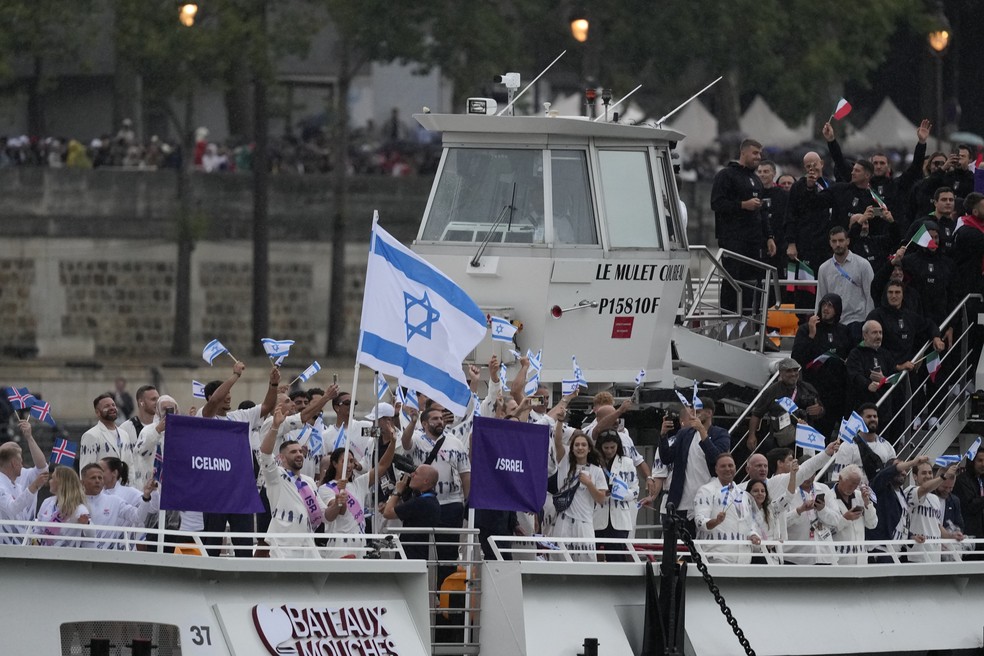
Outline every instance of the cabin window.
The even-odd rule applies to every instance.
[[[550,160],[551,164],[552,196],[553,238],[554,244],[598,244],[598,238],[594,213],[590,192],[591,188],[587,165],[586,152],[578,150],[562,151],[552,149]]]
[[[446,151],[441,177],[436,186],[429,214],[422,235],[423,241],[482,242],[491,234],[491,243],[544,243],[544,191],[542,150],[451,148]]]
[[[655,201],[656,196],[653,184],[653,176],[646,151],[628,151],[602,150],[598,153],[600,165],[601,183],[610,248],[663,248],[662,239],[659,223],[661,216]]]
[[[672,167],[666,154],[659,154],[657,158],[660,176],[658,180],[662,205],[662,211],[666,221],[668,240],[671,245],[671,249],[686,249],[685,228],[682,224],[682,210],[673,192],[675,181]]]

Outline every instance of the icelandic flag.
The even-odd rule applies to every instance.
[[[295,343],[294,340],[275,340],[271,338],[262,338],[261,341],[266,354],[279,366],[289,354],[290,347]]]
[[[491,316],[491,336],[494,341],[512,342],[514,336],[518,329],[512,323],[505,319],[497,316]]]
[[[928,375],[931,381],[935,382],[935,379],[939,371],[941,365],[941,361],[938,353],[932,349],[926,357],[926,364]]]
[[[205,399],[205,385],[199,381],[193,379],[192,384],[192,394],[193,398]]]
[[[377,397],[379,401],[383,401],[386,395],[389,391],[389,385],[384,376],[377,373],[376,377],[377,381],[378,388],[377,393]]]
[[[796,445],[802,448],[820,451],[824,450],[825,446],[824,436],[819,431],[804,423],[799,423],[796,427]]]
[[[172,415],[167,420],[167,452],[163,454],[162,467],[168,470],[169,484],[161,489],[161,509],[240,514],[263,512],[254,474],[248,423]]]
[[[961,461],[961,456],[957,455],[942,455],[936,459],[934,463],[937,467],[941,467],[945,468],[950,466]]]
[[[782,397],[775,400],[786,412],[792,414],[799,410],[797,405],[792,398],[788,397]]]
[[[982,443],[982,439],[979,435],[969,448],[964,457],[970,461],[974,460]]]
[[[228,349],[217,339],[212,339],[203,349],[202,356],[205,361],[211,365],[212,365],[215,358],[224,353],[229,353]]]
[[[462,361],[487,334],[487,317],[462,289],[441,272],[401,244],[378,225],[378,213],[374,213],[372,234],[360,328],[360,344],[357,360],[373,369],[397,378],[401,384],[418,389],[458,416],[465,415],[471,392],[462,368]]]
[[[704,408],[702,402],[698,396],[698,385],[696,380],[694,380],[693,387],[692,401],[692,405],[694,410],[699,410]]]
[[[305,382],[307,381],[318,372],[321,370],[321,366],[316,360],[313,363],[300,374],[299,373],[298,380],[301,382]]]
[[[841,98],[838,102],[832,116],[835,120],[840,120],[846,117],[851,112],[852,108],[851,104],[845,99]]]
[[[7,387],[5,389],[8,400],[15,410],[22,410],[31,408],[38,400],[29,392],[28,388],[23,388]]]
[[[583,375],[583,373],[576,360],[576,356],[572,356],[573,378],[577,383],[579,387],[588,387],[587,382]]]
[[[31,406],[30,410],[30,414],[40,421],[53,426],[57,425],[50,412],[51,410],[49,402],[41,402],[36,400],[34,405]]]
[[[550,430],[546,424],[526,424],[500,419],[476,417],[473,424],[471,469],[472,487],[469,502],[469,508],[524,512],[540,512],[547,493],[547,466],[549,434]]]
[[[163,469],[163,461],[164,463],[162,447],[159,443],[155,452],[153,477],[158,483],[162,483]]]
[[[636,376],[634,380],[635,386],[638,387],[642,385],[645,379],[646,375],[646,370],[642,368]]]
[[[55,438],[50,457],[50,463],[56,466],[60,465],[70,467],[74,465],[78,451],[78,445],[63,438]]]
[[[924,247],[931,251],[935,251],[938,246],[936,242],[929,233],[924,223],[913,236],[910,241],[919,246]]]

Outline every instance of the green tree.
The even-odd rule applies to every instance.
[[[60,64],[70,62],[87,62],[85,45],[89,43],[98,23],[100,11],[105,9],[94,0],[74,0],[67,2],[56,0],[6,0],[0,3],[0,82],[9,88],[21,67],[30,69],[30,74],[25,77],[23,86],[28,98],[28,131],[35,136],[47,134],[45,115],[44,94],[57,83],[57,78],[50,72]]]

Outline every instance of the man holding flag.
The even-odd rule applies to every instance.
[[[909,287],[918,295],[922,314],[938,325],[942,325],[948,315],[956,304],[953,262],[936,246],[939,242],[939,226],[934,222],[925,222],[908,246],[902,260],[903,273],[910,279]],[[920,235],[925,235],[926,239],[920,239]]]
[[[854,432],[847,428],[847,434],[841,434],[840,439],[845,440],[838,452],[831,470],[831,481],[835,482],[839,476],[839,472],[849,464],[854,464],[862,468],[865,481],[869,481],[888,463],[896,457],[896,452],[892,444],[878,434],[879,419],[877,406],[873,403],[864,403],[858,409],[857,413],[864,427]],[[855,424],[844,422],[853,429]]]
[[[0,446],[0,519],[26,521],[34,519],[37,503],[37,492],[48,482],[49,472],[44,455],[33,436],[32,428],[28,419],[22,419],[19,423],[19,428],[28,445],[34,467],[28,470],[24,468],[22,448],[14,442],[7,442]],[[20,533],[17,527],[5,526],[0,529],[0,536]],[[0,545],[13,543],[12,538],[0,537]]]
[[[759,451],[765,453],[777,446],[790,446],[795,438],[796,416],[811,422],[823,416],[825,411],[815,387],[799,379],[801,368],[798,362],[791,358],[785,358],[778,363],[779,379],[763,392],[761,399],[749,412],[748,433],[745,444],[749,452],[755,451],[757,447]],[[759,430],[767,416],[769,438],[759,447]]]
[[[847,369],[848,407],[857,407],[866,402],[876,403],[886,390],[886,385],[894,384],[897,378],[892,379],[898,372],[896,362],[889,351],[883,347],[883,332],[881,326],[877,321],[869,320],[864,323],[862,330],[862,342],[851,351],[845,364]],[[891,397],[881,406],[879,413],[882,426],[892,418],[894,404]]]
[[[825,416],[813,420],[815,427],[826,435],[830,434],[837,419],[844,414],[845,404],[844,378],[845,374],[844,362],[854,345],[849,329],[841,323],[842,303],[840,296],[831,292],[820,299],[817,314],[811,315],[797,331],[790,356],[801,365],[803,380],[815,387],[825,409]]]

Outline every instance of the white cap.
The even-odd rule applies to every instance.
[[[370,421],[372,421],[377,419],[376,411],[378,410],[378,418],[391,418],[395,416],[395,409],[393,405],[384,402],[380,402],[377,409],[375,409],[364,417]]]

